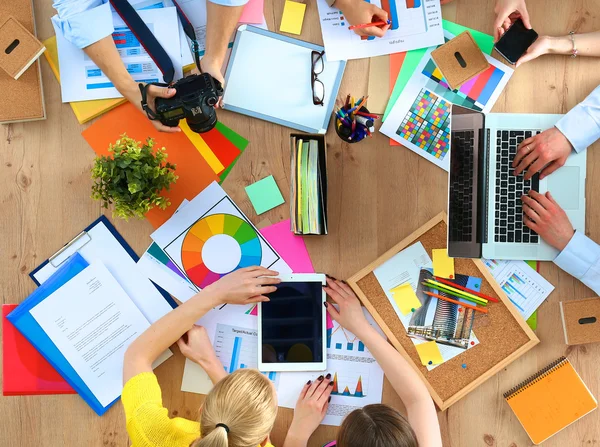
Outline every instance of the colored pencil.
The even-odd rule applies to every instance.
[[[380,21],[369,23],[362,24],[349,26],[348,28],[351,30],[365,28],[375,26],[380,27],[378,26],[383,26],[391,24],[391,23],[390,19],[386,21]]]
[[[455,293],[457,293],[471,298],[477,300],[482,301],[486,304],[488,303],[487,299],[482,298],[475,295],[471,293],[464,291],[461,290],[455,287],[454,284],[451,286],[440,283],[431,279],[427,279],[426,281],[431,284],[434,284],[440,287],[445,288]]]
[[[433,293],[424,291],[425,294],[442,300],[445,301],[455,304],[484,313],[488,313],[487,309],[474,306],[458,301]]]
[[[492,302],[499,302],[499,300],[490,296],[488,296],[482,293],[456,284],[446,279],[438,277],[434,277],[437,281],[442,283],[456,288],[461,290],[472,294]]]
[[[366,113],[358,111],[357,110],[356,114],[362,116],[369,117],[375,119],[379,119],[379,116],[374,114]]]
[[[463,292],[458,292],[450,290],[444,287],[427,282],[421,283],[425,286],[441,292],[446,293],[452,296],[476,303],[482,305],[487,305],[487,302],[479,298],[474,299],[474,298],[464,295],[463,296]]]

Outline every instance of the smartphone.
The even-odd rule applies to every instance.
[[[538,34],[532,29],[527,29],[521,19],[517,19],[504,34],[495,45],[495,48],[501,56],[502,56],[510,63],[514,65],[527,50],[538,38]]]

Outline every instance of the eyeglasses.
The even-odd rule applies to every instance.
[[[324,97],[325,93],[324,88],[324,84],[318,79],[318,75],[322,74],[324,68],[324,64],[323,57],[325,52],[324,50],[320,52],[314,51],[311,52],[312,63],[311,70],[311,85],[314,105],[324,105]]]

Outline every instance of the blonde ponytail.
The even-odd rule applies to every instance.
[[[208,395],[202,407],[200,420],[201,428],[201,438],[194,443],[192,447],[256,447],[267,438],[273,427],[277,413],[277,405],[275,392],[272,384],[266,377],[257,370],[249,369],[241,369],[227,376],[216,385]]]

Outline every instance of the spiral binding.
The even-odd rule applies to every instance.
[[[502,396],[507,400],[512,398],[519,394],[531,386],[547,376],[554,371],[568,362],[567,358],[563,356],[558,359],[550,364],[507,392]]]

